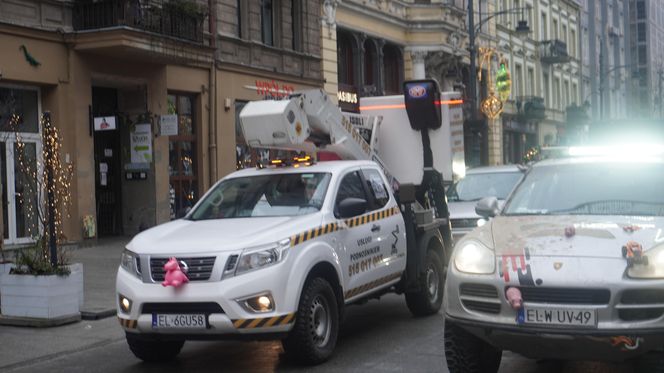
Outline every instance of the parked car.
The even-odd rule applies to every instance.
[[[502,166],[490,166],[471,169],[466,172],[466,176],[450,186],[446,193],[448,200],[453,237],[456,242],[466,234],[478,226],[478,221],[481,225],[483,220],[475,211],[476,202],[485,197],[494,196],[502,203],[523,175],[523,171],[516,165],[504,165]]]
[[[530,358],[543,359],[573,359],[623,361],[633,359],[637,372],[664,372],[664,181],[664,162],[660,155],[641,158],[632,156],[612,157],[582,157],[547,160],[534,164],[512,193],[501,212],[495,196],[478,201],[476,212],[490,220],[483,226],[466,235],[456,244],[448,271],[444,299],[446,359],[451,372],[497,372],[503,350],[510,350]]]

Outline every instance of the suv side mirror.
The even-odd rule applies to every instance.
[[[482,217],[486,219],[491,218],[497,215],[500,210],[500,206],[497,198],[492,196],[488,197],[484,197],[478,201],[475,207],[475,212]]]
[[[352,217],[363,214],[367,208],[367,201],[363,199],[350,197],[341,201],[338,206],[339,218],[347,218]]]

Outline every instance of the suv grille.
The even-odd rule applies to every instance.
[[[608,304],[610,299],[610,291],[607,289],[594,289],[572,288],[557,288],[535,287],[520,287],[524,302],[548,303],[571,304],[576,304],[599,305]]]
[[[215,263],[216,257],[177,257],[178,262],[185,262],[188,268],[186,275],[190,281],[204,281],[209,280]],[[160,282],[164,280],[165,272],[163,268],[169,258],[150,258],[150,265],[151,275],[153,281]]]
[[[641,321],[655,319],[664,315],[664,308],[660,306],[664,303],[664,289],[633,289],[624,291],[621,297],[620,304],[617,306],[619,318],[625,321]],[[653,306],[651,307],[643,307],[645,306]]]
[[[480,284],[476,284],[464,283],[460,285],[460,294],[463,296],[469,296],[491,298],[498,298],[498,293],[495,287],[490,285]]]

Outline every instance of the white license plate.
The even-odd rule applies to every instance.
[[[205,329],[207,326],[205,314],[152,314],[152,327],[156,329]]]
[[[588,309],[569,309],[549,308],[527,307],[524,307],[523,322],[529,324],[561,325],[595,327],[597,322],[596,319],[596,310]]]

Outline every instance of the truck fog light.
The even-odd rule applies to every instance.
[[[251,310],[255,312],[269,312],[274,310],[274,302],[270,294],[264,294],[252,297],[245,300],[245,305]]]
[[[125,313],[130,313],[132,305],[132,301],[128,298],[122,295],[119,295],[119,302],[121,311]]]

